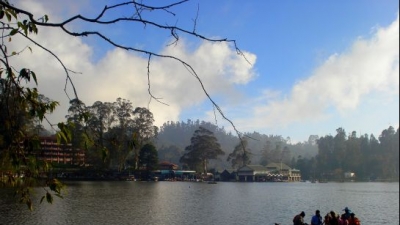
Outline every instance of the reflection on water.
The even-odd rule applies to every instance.
[[[364,224],[399,224],[399,183],[253,183],[219,183],[215,185],[204,183],[178,182],[75,182],[67,184],[67,192],[64,199],[55,198],[53,205],[45,203],[39,205],[41,195],[35,196],[35,208],[33,212],[28,211],[25,205],[15,204],[15,199],[6,197],[4,190],[0,190],[0,225],[10,225],[31,224],[35,225],[58,224],[136,224],[145,225],[164,224],[185,225],[189,224],[208,225],[247,225],[272,224],[276,222],[283,224],[290,224],[293,217],[301,211],[306,211],[306,223],[310,221],[312,215],[316,209],[320,209],[322,214],[332,210],[340,213],[343,208],[347,206],[354,211]]]

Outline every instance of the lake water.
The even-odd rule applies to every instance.
[[[44,202],[40,204],[39,188],[34,200],[35,206],[34,211],[28,211],[26,205],[15,203],[15,198],[5,196],[5,191],[0,189],[0,225],[21,225],[25,224],[40,225],[72,224],[76,225],[97,224],[109,224],[168,225],[268,225],[278,223],[290,225],[293,217],[302,211],[306,213],[305,221],[309,224],[312,215],[316,209],[320,209],[323,215],[332,210],[341,213],[343,208],[347,206],[353,211],[363,224],[384,224],[399,225],[399,183],[291,183],[240,183],[232,182],[213,184],[189,182],[68,182],[64,199],[55,198],[55,202],[51,205]]]

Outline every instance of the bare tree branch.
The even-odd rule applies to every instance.
[[[148,56],[147,70],[148,90],[150,97],[160,103],[168,105],[153,95],[151,91],[150,74],[150,65],[152,56],[169,59],[180,62],[197,80],[206,96],[213,106],[225,120],[229,122],[241,140],[242,135],[237,129],[233,122],[227,117],[217,103],[213,99],[208,92],[197,72],[193,69],[191,65],[184,60],[171,55],[160,54],[149,50],[122,45],[116,42],[101,32],[95,30],[91,31],[75,31],[66,27],[73,22],[85,22],[91,24],[107,25],[116,24],[122,22],[141,23],[147,26],[151,26],[159,29],[168,31],[172,36],[174,40],[172,44],[176,44],[179,40],[179,34],[183,34],[201,39],[202,40],[212,42],[224,42],[232,45],[238,55],[242,56],[250,65],[251,63],[237,45],[236,40],[224,38],[214,38],[208,37],[196,32],[199,9],[198,5],[195,19],[193,20],[194,24],[192,31],[183,28],[176,25],[165,25],[143,18],[141,13],[145,10],[152,11],[159,10],[164,11],[174,16],[176,15],[170,9],[181,4],[188,2],[188,0],[182,0],[168,5],[160,6],[152,6],[132,1],[123,2],[109,6],[105,5],[103,9],[95,18],[89,18],[79,14],[58,23],[51,23],[47,21],[47,16],[35,19],[34,15],[28,11],[11,5],[4,1],[0,1],[0,5],[6,8],[12,9],[16,12],[27,16],[31,22],[37,26],[44,27],[49,27],[60,28],[67,34],[76,37],[96,36],[108,43],[112,46],[117,48],[144,54]],[[134,16],[129,18],[121,17],[105,19],[105,16],[110,10],[131,5],[136,10]],[[69,73],[70,72],[56,55],[48,49],[26,36],[25,37],[33,43],[46,51],[56,58],[63,68],[66,75],[66,82],[64,90],[70,100],[71,100],[66,90],[67,84],[71,84],[75,96],[78,100],[78,95]]]
[[[150,78],[150,66],[151,58],[152,54],[149,54],[148,57],[147,73],[148,83],[148,92],[151,97],[149,101],[149,105],[151,100],[151,99],[155,99],[158,102],[165,105],[169,106],[169,105],[159,100],[162,98],[158,98],[153,95],[151,91]]]

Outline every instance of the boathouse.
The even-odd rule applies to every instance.
[[[238,180],[244,182],[264,181],[265,181],[268,174],[268,172],[267,168],[261,165],[247,165],[238,169],[237,174]]]
[[[250,182],[279,181],[300,181],[301,177],[300,170],[290,168],[290,167],[283,163],[271,163],[266,166],[258,165],[247,165],[242,167],[237,170],[237,175],[238,181],[246,182]]]

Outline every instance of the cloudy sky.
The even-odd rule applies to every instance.
[[[180,41],[174,45],[169,32],[140,24],[120,23],[104,26],[75,22],[66,27],[72,31],[97,30],[121,45],[153,51],[157,53],[178,57],[191,65],[201,79],[206,90],[240,132],[256,132],[290,137],[293,142],[306,141],[310,135],[323,136],[336,133],[336,128],[343,127],[348,133],[355,131],[359,134],[373,134],[378,137],[382,130],[392,126],[397,129],[399,125],[399,0],[325,1],[268,1],[194,0],[170,9],[175,15],[166,11],[158,12],[144,12],[143,17],[148,20],[154,20],[164,25],[175,25],[192,31],[196,22],[195,31],[207,37],[235,39],[245,58],[237,54],[232,44],[207,42],[179,33]],[[130,100],[134,106],[149,107],[153,113],[158,127],[167,121],[205,120],[232,131],[232,126],[214,111],[213,107],[195,77],[179,62],[169,59],[152,57],[150,68],[151,93],[168,106],[149,99],[147,75],[147,55],[115,48],[97,37],[72,37],[55,28],[39,28],[39,33],[34,39],[58,55],[68,69],[77,73],[70,73],[79,96],[88,106],[96,101],[113,102],[119,97]],[[64,92],[65,74],[61,66],[51,55],[29,44],[33,51],[21,53],[15,63],[29,66],[38,74],[39,90],[49,97],[60,102],[61,106],[49,118],[54,122],[62,121],[67,113],[68,99]],[[115,4],[120,1],[90,0],[53,1],[21,0],[10,2],[32,12],[37,18],[47,14],[52,22],[60,22],[78,13],[93,19],[107,5]],[[117,16],[130,17],[133,11],[129,8],[112,10],[105,15],[107,19]],[[10,43],[16,51],[26,45],[17,39]],[[70,84],[66,91],[72,96]],[[159,0],[150,2],[160,6]]]

